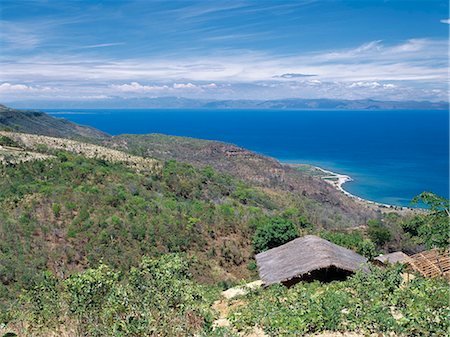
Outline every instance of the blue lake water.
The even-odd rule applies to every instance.
[[[448,198],[449,193],[449,116],[447,111],[387,111],[337,111],[323,110],[307,111],[275,110],[197,110],[181,109],[155,110],[133,109],[125,110],[49,109],[45,112],[85,125],[89,125],[114,135],[125,133],[159,133],[229,142],[289,163],[309,163],[350,176],[355,180],[344,185],[345,190],[366,199],[394,205],[409,206],[412,198],[423,191],[431,191]]]

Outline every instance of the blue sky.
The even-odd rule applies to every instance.
[[[448,100],[448,57],[449,11],[448,1],[433,0],[421,1],[364,1],[317,1],[311,0],[281,1],[59,1],[0,0],[0,101],[5,103],[26,100],[59,101],[76,100],[97,102],[103,100],[169,96],[223,99],[333,98],[359,99],[364,98],[395,100]]]

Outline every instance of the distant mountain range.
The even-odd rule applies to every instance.
[[[9,105],[18,108],[28,108],[30,107],[43,109],[48,108],[116,108],[160,108],[231,109],[324,109],[349,110],[355,109],[368,110],[396,109],[435,110],[449,110],[449,102],[409,101],[381,101],[369,99],[353,100],[325,99],[297,99],[257,100],[220,100],[194,99],[179,97],[135,98],[126,99],[119,97],[113,97],[105,100],[87,101],[39,101],[33,100],[8,103]]]

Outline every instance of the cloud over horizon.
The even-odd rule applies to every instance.
[[[436,28],[420,27],[411,26],[407,36],[393,26],[383,33],[384,25],[375,37],[367,31],[365,40],[354,34],[352,11],[347,8],[349,21],[328,24],[345,32],[346,38],[336,39],[328,27],[309,20],[309,13],[314,12],[317,20],[325,8],[319,3],[308,1],[276,5],[247,3],[233,4],[219,2],[215,5],[195,1],[187,3],[170,5],[157,1],[151,6],[145,6],[138,1],[131,1],[127,5],[110,3],[97,7],[82,2],[78,7],[54,3],[52,9],[61,13],[59,17],[37,16],[12,1],[6,8],[20,8],[26,13],[23,17],[5,16],[9,20],[0,20],[0,45],[5,51],[0,57],[0,101],[9,102],[26,99],[31,93],[35,99],[84,99],[88,98],[180,96],[194,98],[226,99],[327,98],[368,98],[392,100],[448,100],[448,33],[440,22],[448,23],[436,8]],[[381,9],[379,13],[367,11],[367,21],[374,18],[389,20]],[[308,35],[296,33],[303,22],[309,25]],[[400,11],[396,20],[404,20],[404,25],[409,25],[409,16]],[[319,44],[315,35],[328,39],[326,44]],[[271,25],[260,26],[261,20],[274,20]],[[153,19],[150,23],[146,18],[150,13]],[[117,20],[121,20],[120,29],[116,28]],[[340,13],[345,10],[334,3]],[[430,37],[424,37],[423,32],[428,32]]]

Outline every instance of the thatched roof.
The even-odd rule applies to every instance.
[[[337,245],[319,237],[312,235],[308,235],[303,237],[293,240],[281,246],[277,247],[256,255],[256,261],[258,266],[260,277],[266,285],[277,283],[285,283],[291,280],[304,277],[314,271],[321,270],[328,268],[334,268],[351,273],[361,269],[367,270],[365,265],[368,259],[350,250]]]
[[[377,261],[383,264],[407,263],[411,260],[409,256],[403,252],[399,251],[400,252],[396,252],[383,255],[379,256],[374,259],[374,261]]]
[[[422,252],[411,256],[411,260],[409,263],[413,269],[421,274],[425,277],[443,277],[450,281],[450,250],[445,250],[434,249]]]

